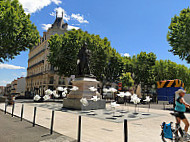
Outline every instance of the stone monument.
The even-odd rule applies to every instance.
[[[100,95],[97,91],[93,91],[88,88],[92,87],[97,88],[99,81],[97,81],[95,76],[93,75],[92,74],[90,67],[90,57],[91,53],[89,49],[88,50],[87,45],[85,42],[84,44],[80,50],[79,49],[77,64],[77,73],[76,77],[72,82],[73,86],[77,86],[78,88],[79,89],[74,91],[74,90],[69,93],[66,99],[64,99],[63,103],[63,107],[66,108],[80,110],[102,109],[104,109],[106,104],[107,103],[103,100],[102,100]],[[86,106],[83,105],[80,100],[83,98],[86,98],[88,102],[88,105]],[[95,100],[90,100],[94,97],[92,96],[96,96],[101,99],[94,101]]]

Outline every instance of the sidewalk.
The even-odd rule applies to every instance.
[[[61,140],[61,142],[74,142],[73,139],[67,137],[57,133],[53,133],[53,135],[50,135],[49,133],[49,129],[35,125],[37,126],[33,127],[32,124],[26,121],[20,121],[20,118],[16,117],[14,117],[12,118],[9,114],[5,115],[4,112],[0,111],[0,123],[1,121],[0,128],[0,142],[48,142]]]
[[[150,118],[128,121],[128,128],[129,142],[161,142],[160,135],[160,125],[163,121],[170,122],[172,121],[175,122],[175,118],[171,116],[168,111],[152,109],[149,111],[159,115],[158,117],[154,117]],[[82,142],[120,142],[124,141],[123,133],[123,123],[116,123],[90,117],[83,116],[82,119],[82,137],[81,135]],[[77,138],[78,120],[78,115],[66,112],[56,111],[55,112],[54,131],[72,138],[75,139]],[[36,123],[47,128],[50,128],[51,114],[51,110],[46,108],[38,107],[37,110]],[[34,107],[35,103],[31,104],[27,102],[24,106],[24,118],[32,122],[33,118],[33,111]],[[21,103],[15,103],[15,109],[14,114],[20,116]],[[140,108],[139,107],[140,111],[146,112],[148,110],[145,108]],[[4,110],[5,107],[4,104],[0,104],[0,109]],[[8,107],[6,111],[11,112],[12,107]],[[187,118],[190,119],[190,114],[186,114]],[[128,108],[134,110],[134,107]]]

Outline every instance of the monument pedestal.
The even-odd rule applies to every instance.
[[[80,99],[64,99],[63,102],[63,107],[65,108],[77,110],[94,110],[101,109],[105,109],[106,104],[105,100],[100,100],[96,101],[88,100],[88,104],[90,105],[86,106],[82,106],[84,105],[80,102]]]
[[[101,109],[104,109],[106,105],[106,104],[105,100],[101,100],[95,101],[89,100],[94,97],[92,96],[98,96],[96,97],[101,98],[100,94],[98,92],[94,91],[95,92],[90,91],[89,87],[93,87],[97,88],[97,84],[100,83],[93,77],[81,77],[77,78],[73,81],[72,82],[73,86],[77,86],[79,89],[75,91],[71,91],[68,95],[66,100],[65,98],[63,101],[63,107],[65,108],[81,110]],[[83,106],[83,105],[80,101],[81,98],[86,98],[87,100],[89,105],[87,106]]]

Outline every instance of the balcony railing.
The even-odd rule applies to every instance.
[[[44,60],[42,60],[37,63],[27,68],[27,70],[28,70],[42,63],[44,63]]]
[[[40,51],[36,54],[27,60],[29,61],[36,57],[37,56],[45,51],[45,49],[44,49]]]
[[[42,71],[41,73],[39,73],[32,75],[26,77],[26,78],[30,78],[35,77],[41,75],[43,75]]]

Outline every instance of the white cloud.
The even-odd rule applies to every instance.
[[[85,20],[83,15],[77,14],[72,14],[71,17],[76,20],[80,23],[90,23],[86,20]]]
[[[42,29],[46,30],[47,32],[48,28],[49,28],[53,25],[49,24],[42,24]],[[68,30],[77,29],[75,30],[81,29],[79,27],[68,25],[67,31]]]
[[[75,27],[75,26],[68,25],[67,31],[68,30],[77,29],[75,30],[81,29],[79,27]]]
[[[130,54],[128,53],[121,53],[121,56],[130,57]]]
[[[0,69],[25,69],[25,67],[18,66],[7,64],[0,64]]]
[[[130,54],[128,53],[124,53],[125,58],[126,57],[130,57]]]
[[[56,10],[58,12],[57,16],[60,17],[62,17],[62,11],[63,13],[63,19],[68,22],[70,20],[70,16],[68,15],[67,14],[65,10],[63,8],[59,7],[57,8],[56,9],[55,7],[54,12],[50,13],[50,15],[55,17],[56,15]]]
[[[62,3],[61,0],[52,0],[52,2],[53,2],[57,5],[61,4]]]
[[[74,26],[77,25],[75,26],[80,26],[80,24],[70,24]]]
[[[52,25],[53,24],[42,24],[42,29],[47,31]]]
[[[25,13],[28,13],[26,14],[31,13],[29,14],[35,13],[35,12],[40,10],[45,7],[51,4],[52,3],[56,3],[54,4],[58,5],[62,3],[61,0],[20,0],[18,1],[22,4],[25,11]]]
[[[71,16],[67,14],[67,13],[63,8],[60,7],[56,8],[55,8],[53,12],[49,14],[54,17],[56,16],[56,12],[57,10],[57,15],[58,17],[62,17],[62,11],[63,13],[63,20],[67,21],[67,22],[71,20],[75,20],[78,21],[80,24],[76,24],[75,25],[79,25],[81,24],[84,23],[88,23],[90,22],[84,19],[84,15],[76,14],[75,15],[73,12]],[[73,25],[74,25],[74,24],[71,24]]]
[[[50,13],[50,15],[51,16],[55,17],[57,15],[55,14],[57,13],[54,12]]]

